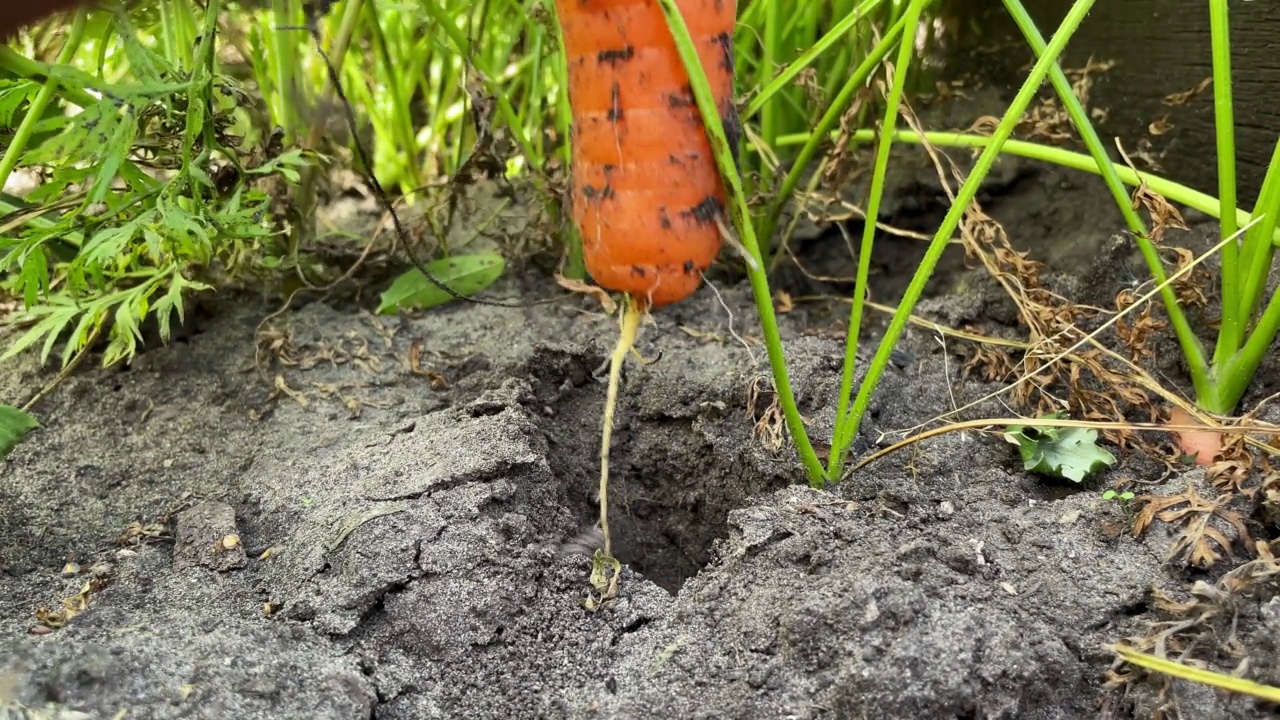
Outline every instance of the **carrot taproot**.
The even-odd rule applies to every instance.
[[[568,92],[572,121],[571,204],[573,218],[582,238],[586,268],[596,283],[608,290],[630,294],[647,308],[660,308],[688,297],[700,286],[703,274],[720,253],[726,192],[685,70],[657,0],[556,0],[568,70]],[[741,130],[733,103],[734,76],[733,39],[736,8],[735,0],[678,0],[678,6],[698,47],[699,56],[734,149]]]
[[[571,115],[571,214],[582,239],[584,261],[589,274],[602,288],[625,294],[619,339],[611,358],[600,455],[599,523],[604,547],[593,557],[592,583],[599,594],[586,599],[587,608],[597,610],[616,594],[620,565],[613,557],[608,518],[609,453],[622,364],[634,345],[644,312],[683,300],[697,290],[708,267],[715,261],[723,245],[727,195],[686,70],[658,0],[555,0],[567,64],[567,89]],[[733,101],[734,81],[733,31],[736,18],[736,0],[677,0],[677,5],[694,41],[735,157],[741,130]]]

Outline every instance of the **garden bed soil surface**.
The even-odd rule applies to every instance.
[[[626,565],[616,602],[598,613],[584,610],[589,560],[572,549],[593,521],[604,383],[596,374],[616,336],[617,323],[583,296],[521,309],[454,303],[411,318],[379,317],[352,302],[309,303],[263,322],[278,306],[252,298],[224,298],[178,342],[141,353],[127,368],[73,373],[38,409],[44,425],[0,467],[0,699],[36,718],[232,718],[236,720],[468,718],[1150,718],[1259,718],[1269,711],[1248,699],[1138,674],[1121,687],[1106,687],[1110,641],[1147,634],[1159,615],[1153,588],[1182,593],[1195,579],[1212,581],[1240,559],[1197,573],[1165,561],[1174,533],[1161,522],[1137,540],[1121,507],[1100,496],[1118,478],[1149,484],[1138,491],[1169,495],[1201,480],[1200,469],[1164,475],[1161,464],[1115,447],[1121,464],[1079,487],[1026,473],[1014,448],[994,434],[952,433],[903,449],[824,491],[809,489],[790,448],[771,450],[769,372],[748,287],[721,274],[689,301],[658,312],[642,333],[640,352],[657,363],[626,366],[612,457],[615,548]],[[1052,259],[1057,286],[1074,299],[1104,305],[1144,271],[1116,234],[1119,218],[1090,178],[1019,167],[983,193],[985,208],[1038,257]],[[856,452],[1000,387],[961,377],[964,344],[913,327],[874,400]],[[789,270],[776,283],[794,297],[826,291],[831,301],[797,304],[780,318],[794,385],[814,439],[829,438],[844,345],[848,286],[820,286]],[[1012,305],[982,270],[965,271],[959,250],[949,255],[918,313],[941,322],[1017,337]],[[1233,611],[1199,641],[1225,669],[1247,656],[1252,678],[1280,682],[1280,605],[1266,595],[1233,600]],[[932,231],[941,214],[931,170],[897,186],[892,221]],[[917,240],[885,240],[876,259],[873,283],[879,301],[894,302],[921,251]],[[836,234],[799,247],[811,273],[848,276],[853,261]],[[3,397],[20,399],[53,376],[27,358],[3,366]],[[547,273],[517,265],[495,296],[545,297],[553,292]],[[57,610],[89,584],[87,607],[55,631],[36,620],[37,608]],[[1205,249],[1213,227],[1194,222],[1177,240]],[[968,417],[1008,416],[1001,400],[991,400]],[[1170,351],[1159,368],[1173,384],[1182,372]],[[1268,364],[1259,394],[1280,379]]]

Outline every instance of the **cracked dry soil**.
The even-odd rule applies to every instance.
[[[1152,473],[1133,453],[1086,488],[1063,487],[1025,473],[1011,448],[996,436],[948,434],[889,457],[825,492],[808,489],[790,451],[770,452],[756,428],[768,396],[748,412],[749,388],[769,371],[761,347],[732,340],[725,306],[733,310],[736,331],[750,337],[754,314],[746,284],[721,286],[724,306],[709,291],[654,317],[639,346],[657,364],[626,369],[614,448],[615,532],[625,571],[616,605],[595,615],[582,609],[589,562],[560,548],[592,523],[603,384],[593,377],[615,333],[614,323],[578,300],[521,310],[457,304],[408,320],[376,318],[363,309],[314,304],[292,310],[273,325],[277,362],[255,371],[255,326],[274,307],[231,299],[180,343],[146,351],[126,369],[79,371],[40,408],[44,427],[0,465],[0,697],[32,718],[223,718],[235,720],[477,718],[1093,718],[1108,697],[1114,717],[1145,718],[1172,697],[1181,718],[1267,718],[1268,709],[1181,683],[1135,682],[1122,692],[1103,688],[1111,658],[1103,644],[1141,631],[1153,617],[1152,586],[1188,584],[1190,578],[1163,561],[1169,534],[1154,531],[1138,541],[1116,528],[1125,518],[1099,491],[1119,474]],[[878,393],[858,447],[865,452],[884,431],[907,428],[997,387],[958,377],[961,350],[913,329]],[[781,317],[795,387],[815,439],[829,436],[844,341],[835,335],[847,305],[802,305]],[[919,313],[954,323],[1003,314],[999,288],[954,268]],[[1237,629],[1261,678],[1280,676],[1272,635],[1280,613],[1266,597],[1241,604]],[[1061,178],[1032,176],[988,199],[991,212],[1022,213],[1037,196],[1061,198]],[[32,635],[37,607],[56,609],[89,582],[88,606],[58,630]],[[19,396],[50,376],[25,359],[4,370],[5,397]],[[1108,258],[1078,272],[1107,296],[1119,271]],[[1078,241],[1098,245],[1108,233],[1081,222]],[[1068,201],[1105,207],[1105,199],[1076,194]],[[415,342],[423,351],[420,368],[408,361]]]

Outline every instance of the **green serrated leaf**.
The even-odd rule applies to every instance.
[[[505,266],[505,260],[498,254],[489,253],[456,256],[435,261],[426,265],[426,269],[436,278],[462,296],[469,297],[487,288],[501,276]],[[414,269],[403,274],[382,294],[380,304],[377,310],[378,314],[392,314],[399,308],[414,307],[426,309],[443,304],[453,299],[448,293],[429,281],[420,270]]]
[[[90,335],[97,330],[99,317],[97,313],[82,313],[80,321],[64,346],[62,357],[62,366],[66,367],[78,352],[84,348],[88,342]]]
[[[1007,441],[1018,446],[1026,470],[1081,483],[1088,475],[1115,464],[1116,460],[1111,453],[1097,445],[1097,431],[1091,428],[1069,427],[1037,427],[1009,426],[1004,435]]]
[[[49,276],[47,258],[43,247],[36,244],[26,256],[21,266],[20,277],[23,287],[23,298],[25,307],[33,307],[38,303],[41,295],[48,292],[50,280]]]
[[[120,226],[107,227],[93,235],[83,247],[77,260],[82,263],[90,265],[107,266],[120,258],[138,230],[137,221]]]
[[[138,127],[129,108],[125,107],[121,112],[122,116],[112,132],[105,151],[105,156],[100,165],[92,188],[87,203],[92,204],[100,202],[109,190],[127,156],[133,147]]]
[[[15,124],[14,119],[18,110],[29,103],[38,93],[40,86],[32,80],[7,80],[0,83],[0,126],[11,127]]]
[[[38,421],[31,415],[17,408],[5,405],[0,405],[0,459],[11,452],[22,439],[31,431],[39,427]]]

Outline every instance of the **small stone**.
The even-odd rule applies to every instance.
[[[939,506],[939,513],[943,518],[948,518],[955,514],[955,506],[951,501],[947,500],[941,502]]]
[[[240,541],[233,508],[225,503],[215,502],[205,502],[183,511],[176,517],[175,540],[173,562],[175,571],[181,571],[194,566],[202,566],[221,572],[242,567],[247,563],[246,551]]]
[[[1080,517],[1081,513],[1080,509],[1072,509],[1063,514],[1058,520],[1059,524],[1067,526],[1074,524],[1076,520]]]

